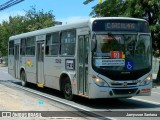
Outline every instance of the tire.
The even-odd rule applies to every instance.
[[[27,80],[26,75],[24,71],[21,72],[21,78],[20,76],[21,80],[21,85],[24,87],[28,86],[27,85]]]
[[[73,100],[72,88],[69,77],[65,77],[67,78],[64,78],[63,87],[63,92],[65,99],[69,100]]]

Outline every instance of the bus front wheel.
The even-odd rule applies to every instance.
[[[73,100],[72,88],[71,83],[69,77],[67,77],[64,79],[63,88],[63,92],[65,99],[69,100]]]
[[[26,75],[24,71],[22,71],[21,74],[21,85],[25,87],[26,85],[27,87],[27,80]]]

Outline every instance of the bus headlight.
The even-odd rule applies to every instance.
[[[141,82],[140,85],[145,85],[149,84],[152,80],[152,78],[150,74],[146,79]]]
[[[107,82],[106,82],[100,78],[96,77],[92,77],[96,85],[101,86],[101,87],[108,86]]]

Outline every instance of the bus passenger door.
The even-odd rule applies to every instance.
[[[77,63],[78,67],[78,94],[84,95],[88,95],[88,56],[89,50],[88,52],[89,44],[89,37],[86,35],[81,35],[80,37],[79,35],[78,42],[78,65]]]
[[[44,41],[38,41],[37,44],[36,50],[37,48],[36,52],[37,50],[37,61],[36,59],[37,63],[37,84],[39,87],[43,87],[44,83]]]
[[[19,44],[15,44],[14,48],[15,52],[14,58],[15,60],[14,59],[15,63],[15,78],[19,78],[19,62],[20,64],[19,57]]]

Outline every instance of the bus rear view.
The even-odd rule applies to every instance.
[[[92,28],[92,40],[91,49],[92,53],[91,62],[92,69],[94,74],[91,75],[93,81],[96,84],[92,86],[90,91],[94,98],[119,98],[123,97],[142,96],[147,96],[151,95],[152,81],[152,47],[151,36],[148,24],[145,20],[140,19],[128,18],[114,18],[110,19],[98,19],[93,21]]]

